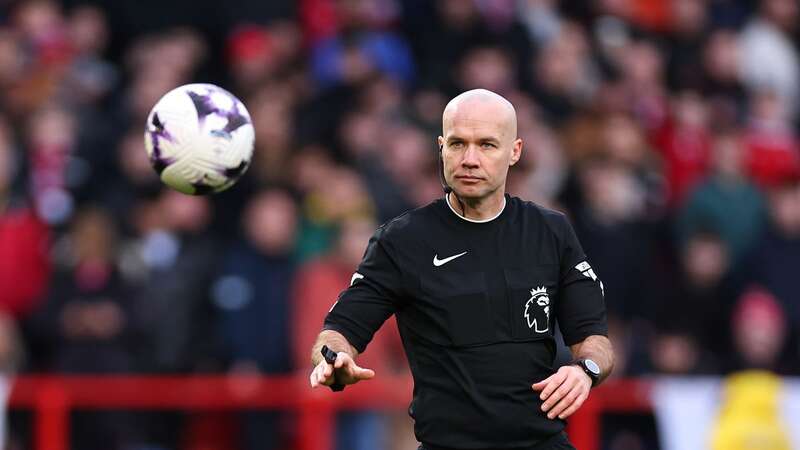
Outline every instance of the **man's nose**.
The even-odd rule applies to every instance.
[[[479,149],[475,146],[469,145],[465,151],[462,161],[462,166],[471,168],[475,168],[479,166],[480,162],[478,156]]]

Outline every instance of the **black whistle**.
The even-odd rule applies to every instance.
[[[324,344],[321,349],[321,353],[323,357],[327,363],[333,365],[335,362],[337,356],[337,352],[335,352],[329,348]],[[333,374],[334,378],[334,383],[329,386],[333,392],[338,392],[344,390],[345,385],[336,381],[335,369]]]

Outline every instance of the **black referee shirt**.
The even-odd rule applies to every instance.
[[[562,214],[506,194],[505,206],[499,216],[483,222],[471,221],[457,215],[444,198],[404,214],[379,227],[371,240],[349,288],[344,291],[326,318],[324,329],[339,331],[361,353],[390,314],[397,314],[397,321],[414,380],[413,399],[409,411],[414,420],[417,440],[431,446],[462,449],[489,448],[530,448],[564,429],[564,421],[548,419],[541,409],[539,395],[530,386],[552,374],[555,351],[553,328],[557,320],[567,345],[578,343],[590,335],[607,335],[602,285],[592,270],[569,223]]]

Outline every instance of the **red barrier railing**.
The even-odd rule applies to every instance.
[[[67,450],[69,439],[69,414],[72,409],[205,410],[234,410],[258,408],[292,410],[298,412],[298,450],[332,450],[334,414],[339,410],[377,409],[404,410],[410,401],[412,383],[409,377],[382,377],[350,387],[341,393],[334,394],[326,389],[309,389],[307,374],[295,376],[266,377],[182,376],[24,376],[15,380],[10,399],[10,407],[32,409],[34,413],[34,450]],[[651,410],[649,382],[641,380],[614,380],[594,389],[588,401],[569,421],[568,434],[579,450],[597,450],[600,433],[600,414],[604,412],[646,412]]]

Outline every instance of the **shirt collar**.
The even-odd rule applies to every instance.
[[[450,210],[458,217],[463,220],[468,222],[475,223],[485,223],[490,222],[498,218],[503,212],[506,206],[506,198],[507,197],[503,196],[503,204],[499,212],[495,216],[485,219],[478,220],[465,217],[459,213],[454,209],[450,203],[449,198],[449,194],[445,194],[445,201]]]

